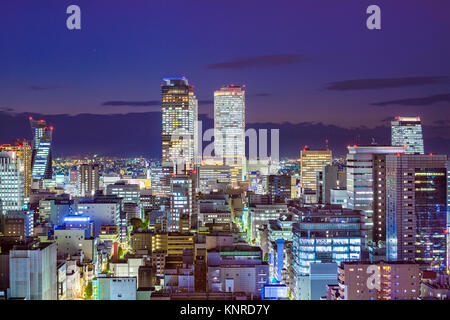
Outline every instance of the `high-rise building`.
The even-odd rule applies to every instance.
[[[16,158],[22,160],[23,169],[24,173],[24,196],[29,197],[31,193],[31,168],[32,152],[31,147],[26,140],[18,140],[14,146],[6,144],[0,146],[0,152],[16,152]]]
[[[34,180],[48,179],[52,179],[52,157],[51,146],[52,140],[53,126],[47,126],[45,120],[35,120],[31,117],[29,118],[33,133],[32,152],[32,169],[31,173]]]
[[[224,164],[236,167],[235,173],[232,177],[233,181],[242,181],[242,167],[245,160],[245,93],[244,86],[230,85],[222,88],[214,92],[214,143],[215,155],[223,160]]]
[[[16,152],[0,152],[0,194],[1,208],[3,216],[7,214],[8,211],[13,210],[22,210],[25,204],[24,166],[23,165],[22,159],[18,158]]]
[[[359,146],[356,145],[352,146],[348,146],[347,163],[347,185],[348,199],[347,208],[365,211],[365,225],[366,237],[365,242],[370,260],[374,261],[385,260],[385,236],[386,216],[384,202],[385,204],[385,156],[388,154],[403,154],[406,148],[402,146],[381,146],[377,145]]]
[[[152,195],[160,197],[170,197],[170,181],[171,177],[174,172],[174,169],[172,165],[155,165],[153,162],[150,168],[151,189]]]
[[[399,116],[395,118],[395,120],[391,121],[391,146],[406,146],[405,154],[424,154],[424,144],[422,132],[422,128],[421,121],[420,117],[401,117]]]
[[[422,269],[444,271],[446,267],[446,242],[447,212],[446,208],[447,186],[447,155],[410,155],[401,154],[386,156],[386,176],[387,246],[387,258],[391,261],[405,261],[417,263]]]
[[[294,198],[293,193],[293,189],[295,194],[295,186],[296,181],[295,177],[292,177],[288,175],[269,175],[267,180],[268,186],[268,193],[270,196],[272,204],[281,203],[285,203],[285,200],[288,199]]]
[[[197,138],[198,102],[194,94],[193,86],[189,85],[187,77],[179,78],[163,78],[165,84],[161,86],[162,94],[162,163],[176,164],[182,168],[184,163],[189,169],[193,164],[195,160],[194,158],[197,153],[196,147],[198,143]]]
[[[195,197],[195,191],[193,187],[193,181],[191,175],[174,175],[171,180],[171,189],[170,204],[167,215],[168,232],[189,232]]]
[[[14,246],[9,252],[10,278],[10,298],[22,298],[28,300],[57,300],[57,245],[53,242],[39,243],[39,241],[34,241]]]
[[[85,164],[80,164],[79,169],[78,181],[79,195],[82,197],[86,197],[93,196],[96,191],[100,189],[99,184],[99,180],[100,172],[99,174],[100,165],[96,163],[89,163]]]
[[[330,149],[322,150],[311,150],[306,146],[301,152],[301,173],[300,180],[302,191],[303,192],[308,189],[314,191],[314,194],[317,186],[316,183],[316,177],[317,173],[321,171],[323,166],[328,165],[332,163],[332,153]]]

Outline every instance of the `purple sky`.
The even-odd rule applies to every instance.
[[[0,109],[21,113],[67,114],[90,113],[103,114],[158,111],[161,79],[166,76],[185,75],[195,87],[196,94],[200,101],[200,113],[213,114],[213,91],[224,84],[247,84],[247,122],[319,122],[347,127],[382,125],[385,119],[398,115],[420,115],[426,125],[450,123],[450,2],[446,0],[399,0],[391,1],[339,0],[217,1],[207,0],[183,1],[129,0],[125,1],[81,0],[0,1]],[[72,4],[80,5],[82,14],[82,31],[69,31],[66,27],[66,7]],[[366,30],[366,7],[371,4],[380,5],[382,15],[382,30]]]

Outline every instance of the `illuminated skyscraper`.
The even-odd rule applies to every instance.
[[[347,165],[347,182],[348,202],[347,207],[351,209],[362,210],[365,214],[365,223],[366,237],[365,241],[369,256],[371,261],[386,260],[386,208],[385,204],[386,196],[386,187],[385,157],[389,154],[403,154],[406,148],[402,146],[381,146],[377,145],[359,146],[355,145],[353,146],[348,146],[348,152],[346,161]]]
[[[30,122],[32,129],[33,133],[32,154],[32,169],[31,173],[34,180],[48,179],[52,179],[52,156],[51,149],[53,126],[47,127],[45,120],[35,120],[30,116]]]
[[[22,163],[22,159],[18,158],[15,152],[0,152],[0,194],[1,208],[3,216],[13,209],[15,211],[23,209],[25,202],[24,189],[25,191],[24,182],[24,167]]]
[[[90,163],[88,164],[82,164],[79,166],[78,185],[78,192],[81,197],[88,197],[94,195],[95,191],[99,190],[99,173],[100,165],[95,163]]]
[[[301,152],[301,174],[300,181],[303,193],[307,189],[311,190],[315,192],[317,187],[316,180],[316,174],[321,171],[323,166],[332,164],[332,154],[331,150],[327,149],[323,150],[311,150],[306,146]]]
[[[24,179],[24,196],[29,197],[31,190],[31,166],[32,152],[31,147],[26,140],[18,140],[14,146],[6,144],[4,145],[0,145],[0,152],[13,152],[16,154],[16,158],[21,160],[21,164],[23,165]]]
[[[395,118],[395,120],[391,122],[391,146],[406,146],[406,154],[424,154],[424,144],[423,140],[422,131],[421,121],[420,117],[399,117],[401,116]]]
[[[214,141],[215,155],[223,159],[225,165],[238,165],[240,169],[236,171],[239,177],[235,176],[234,180],[242,181],[242,165],[245,159],[245,93],[244,86],[229,85],[214,92]]]
[[[386,189],[387,195],[386,199],[387,221],[387,257],[389,261],[405,261],[419,263],[422,269],[446,271],[446,242],[447,212],[446,208],[447,196],[447,155],[411,155],[401,154],[386,156]]]
[[[190,230],[191,216],[193,212],[193,203],[195,199],[195,191],[193,185],[193,181],[191,175],[176,175],[171,178],[171,188],[170,205],[167,217],[168,232],[189,232]]]
[[[183,162],[190,169],[194,162],[194,156],[196,155],[197,135],[198,102],[194,94],[193,86],[188,84],[188,79],[183,77],[179,78],[164,78],[165,84],[161,86],[162,92],[162,163],[177,164],[183,169]]]

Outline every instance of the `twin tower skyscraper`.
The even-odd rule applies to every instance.
[[[195,165],[200,165],[204,157],[213,156],[202,152],[202,144],[203,140],[201,122],[198,121],[198,101],[194,93],[194,88],[184,76],[175,78],[164,78],[164,83],[161,88],[162,92],[161,106],[162,110],[162,164],[173,165],[178,168],[193,169]],[[228,85],[214,92],[214,159],[217,164],[225,164],[233,166],[242,166],[245,156],[245,86]]]

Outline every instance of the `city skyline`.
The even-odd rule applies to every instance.
[[[231,0],[220,2],[175,0],[171,2],[130,0],[126,2],[49,0],[42,2],[0,3],[0,12],[8,12],[1,20],[0,57],[0,300],[119,300],[151,302],[171,319],[171,314],[219,317],[229,315],[281,315],[271,300],[284,300],[295,306],[295,300],[450,300],[450,59],[448,0],[437,0],[427,5],[419,0],[384,1],[374,4],[366,0],[281,1]],[[227,300],[219,307],[205,307],[196,300]],[[175,301],[166,309],[159,301]]]

